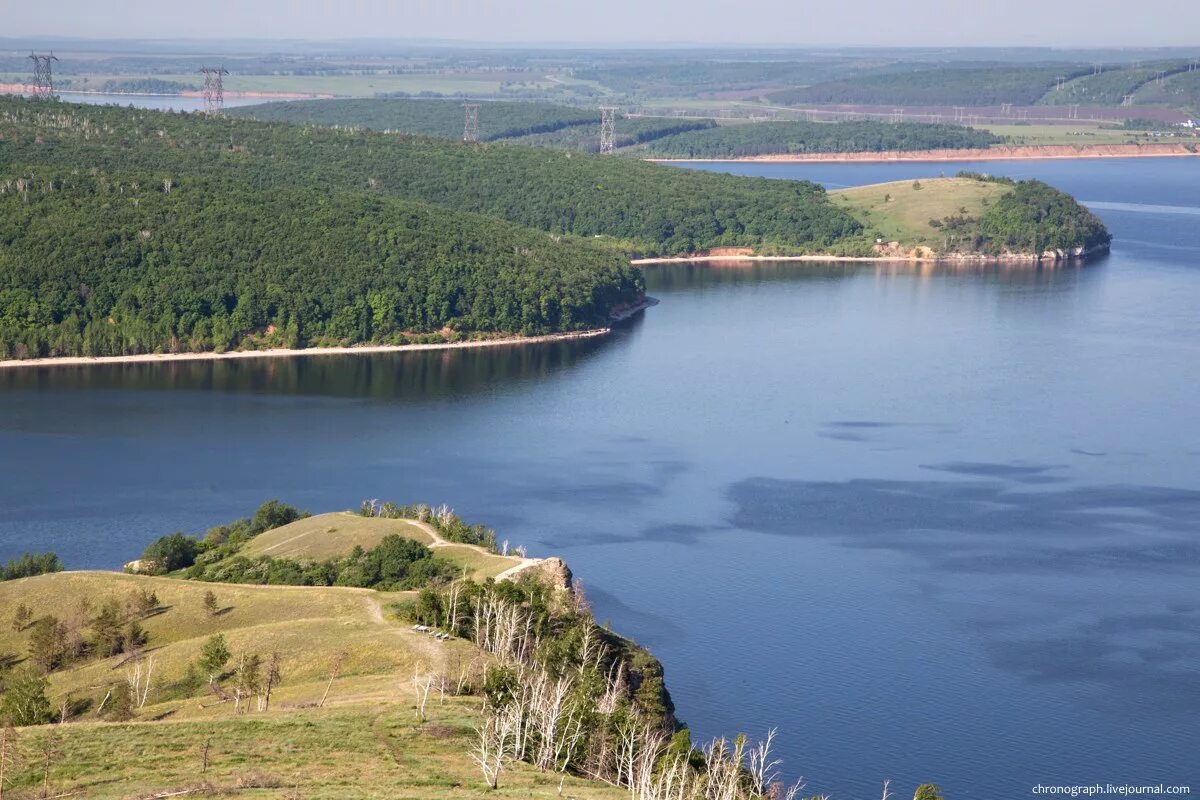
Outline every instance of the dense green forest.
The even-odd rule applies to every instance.
[[[467,144],[443,139],[284,125],[110,107],[82,106],[0,98],[0,134],[6,141],[0,152],[0,168],[35,165],[223,178],[263,190],[298,187],[402,197],[454,209],[484,213],[552,233],[607,237],[628,244],[629,251],[646,254],[677,254],[718,246],[742,246],[813,253],[846,247],[861,230],[859,223],[830,203],[821,186],[805,181],[783,181],[677,169],[628,159],[586,156],[571,152],[496,143]]]
[[[583,242],[555,242],[550,236],[489,217],[435,209],[395,198],[287,187],[258,192],[236,182],[204,178],[165,179],[146,173],[75,174],[38,169],[0,175],[0,358],[75,355],[93,356],[375,342],[406,343],[451,327],[451,337],[480,332],[541,332],[603,326],[614,307],[633,302],[642,292],[641,277],[618,253]]]
[[[661,157],[712,158],[778,154],[936,149],[949,148],[984,148],[1004,140],[990,132],[948,124],[903,123],[893,124],[871,121],[832,123],[800,122],[770,122],[723,126],[664,137],[648,144],[647,151]]]
[[[230,110],[232,116],[255,120],[347,127],[457,139],[463,137],[464,109],[461,101],[418,99],[377,99],[293,101],[247,106]],[[530,102],[498,102],[479,102],[479,134],[482,141],[509,141],[520,144],[566,148],[588,152],[599,152],[599,110]],[[683,119],[668,117],[620,117],[616,124],[616,147],[626,147],[680,132],[713,127],[717,122],[707,119]]]
[[[922,68],[909,71],[864,75],[775,92],[768,96],[772,102],[785,105],[824,104],[862,104],[908,106],[940,106],[949,105],[982,106],[1010,103],[1027,106],[1035,103],[1053,87],[1059,75],[1070,78],[1091,73],[1091,66],[1054,65],[1038,67],[1015,67],[1011,66]]]
[[[1042,253],[1054,249],[1067,251],[1076,247],[1090,248],[1108,245],[1112,239],[1103,222],[1069,195],[1038,180],[1023,180],[1015,183],[1012,191],[1007,193],[988,208],[979,221],[979,235],[983,240],[975,243],[976,249],[986,252]]]

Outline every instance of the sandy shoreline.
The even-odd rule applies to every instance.
[[[787,154],[718,158],[658,158],[645,160],[663,163],[834,163],[933,162],[1071,159],[1168,157],[1197,157],[1200,153],[1189,149],[1184,144],[1166,143],[1143,144],[1000,146],[984,149],[965,149]]]
[[[638,259],[630,262],[635,265],[649,265],[726,262],[741,263],[772,261],[783,262],[903,263],[917,263],[951,265],[958,264],[968,265],[997,264],[1061,265],[1065,263],[1080,263],[1088,259],[1108,252],[1108,248],[1098,248],[1092,251],[1055,260],[1048,257],[1039,258],[1032,254],[979,255],[969,254],[924,256],[912,254],[906,255],[853,256],[817,255],[771,256],[741,254],[735,255],[702,255]]]
[[[191,361],[237,360],[265,358],[287,358],[329,355],[358,355],[439,350],[472,349],[506,346],[516,346],[598,338],[612,334],[612,326],[660,302],[653,297],[645,296],[638,302],[628,307],[619,309],[610,316],[610,326],[579,331],[530,336],[510,336],[470,341],[396,345],[371,345],[300,348],[277,348],[253,351],[204,352],[91,357],[71,356],[24,359],[0,360],[0,369],[42,367],[169,363]]]
[[[0,369],[8,368],[132,364],[150,364],[195,361],[235,360],[332,355],[355,355],[436,350],[471,349],[515,345],[523,345],[594,338],[608,335],[613,329],[606,327],[584,331],[523,337],[508,337],[473,341],[398,345],[371,345],[340,347],[282,348],[253,351],[229,351],[222,353],[208,352],[91,357],[58,357],[6,360],[0,361]]]

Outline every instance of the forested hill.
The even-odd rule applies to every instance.
[[[185,177],[165,183],[161,175],[37,169],[0,173],[0,360],[41,356],[95,356],[377,342],[395,344],[489,332],[539,333],[602,326],[615,308],[637,301],[642,291],[641,275],[619,253],[584,242],[564,241],[500,220],[367,193],[332,193],[298,186],[257,191],[235,181]]]
[[[628,251],[646,254],[680,254],[718,246],[749,246],[763,251],[827,252],[855,246],[862,225],[830,203],[822,187],[813,183],[752,178],[677,169],[632,160],[502,144],[467,144],[442,139],[293,126],[121,108],[42,103],[0,98],[0,165],[42,165],[86,169],[150,171],[163,175],[228,177],[258,189],[301,187],[403,197],[459,210],[480,212],[553,233],[608,237],[626,244]]]
[[[660,157],[697,158],[722,158],[777,154],[852,152],[875,152],[899,150],[922,150],[956,148],[985,148],[1004,140],[987,131],[949,124],[903,123],[896,124],[873,121],[849,121],[833,123],[801,122],[767,122],[752,124],[728,125],[677,134],[660,138],[646,145],[647,152]]]

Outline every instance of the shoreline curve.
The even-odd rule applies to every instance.
[[[504,336],[495,338],[456,342],[422,343],[399,345],[360,345],[329,347],[291,348],[274,348],[262,350],[152,354],[142,354],[118,356],[69,356],[0,360],[0,370],[43,367],[173,363],[174,362],[288,358],[331,355],[365,355],[387,353],[466,349],[537,344],[597,338],[609,335],[613,332],[613,326],[658,303],[657,299],[647,296],[632,305],[615,311],[610,317],[608,326],[580,331],[563,332],[533,336]]]

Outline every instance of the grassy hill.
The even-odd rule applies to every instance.
[[[953,178],[894,182],[840,190],[830,193],[834,203],[863,222],[864,226],[883,242],[895,242],[905,249],[927,248],[928,255],[968,254],[985,255],[1019,254],[1033,256],[1052,250],[1068,251],[1107,247],[1110,237],[1102,222],[1069,196],[1039,181],[1014,181],[969,174]]]
[[[965,212],[966,216],[978,218],[985,212],[987,206],[1012,189],[1007,185],[962,178],[947,178],[917,182],[921,189],[915,189],[913,181],[891,182],[831,191],[832,202],[856,216],[887,241],[897,241],[906,246],[939,246],[945,238],[943,230],[929,225],[930,221]]]
[[[448,559],[461,567],[468,576],[480,581],[491,578],[523,563],[523,559],[496,555],[479,546],[448,542],[430,526],[416,521],[367,517],[347,512],[337,512],[308,517],[256,536],[237,552],[251,558],[261,555],[298,560],[322,560],[348,555],[356,546],[368,550],[379,545],[386,535],[398,535],[431,547],[435,555]]]
[[[467,755],[479,713],[478,697],[431,697],[425,722],[417,718],[415,674],[453,671],[475,660],[480,667],[487,657],[465,640],[439,641],[393,619],[383,608],[401,596],[347,588],[216,586],[173,579],[94,572],[53,574],[0,583],[0,607],[8,611],[24,602],[37,618],[52,613],[68,620],[85,600],[94,608],[110,597],[123,601],[134,592],[153,592],[161,605],[141,622],[149,635],[145,653],[154,657],[155,687],[133,722],[95,721],[95,712],[108,690],[127,679],[124,654],[50,673],[48,695],[56,709],[69,697],[74,720],[68,725],[23,729],[18,738],[30,761],[5,796],[32,797],[42,786],[43,772],[36,755],[50,736],[58,739],[48,778],[53,793],[68,791],[103,800],[188,791],[268,798],[458,798],[482,796],[485,785]],[[242,653],[280,653],[283,674],[268,711],[235,712],[231,704],[203,691],[190,691],[178,685],[210,636],[223,634],[235,661]],[[495,798],[559,797],[559,777],[516,762],[508,767]],[[624,791],[567,776],[564,791],[580,800],[627,797]],[[22,659],[29,633],[15,631],[6,618],[0,632],[0,653]],[[339,652],[346,656],[324,706],[317,708]],[[203,593],[214,588],[222,607],[215,616],[204,610]],[[202,770],[203,750],[209,748],[207,771]]]

